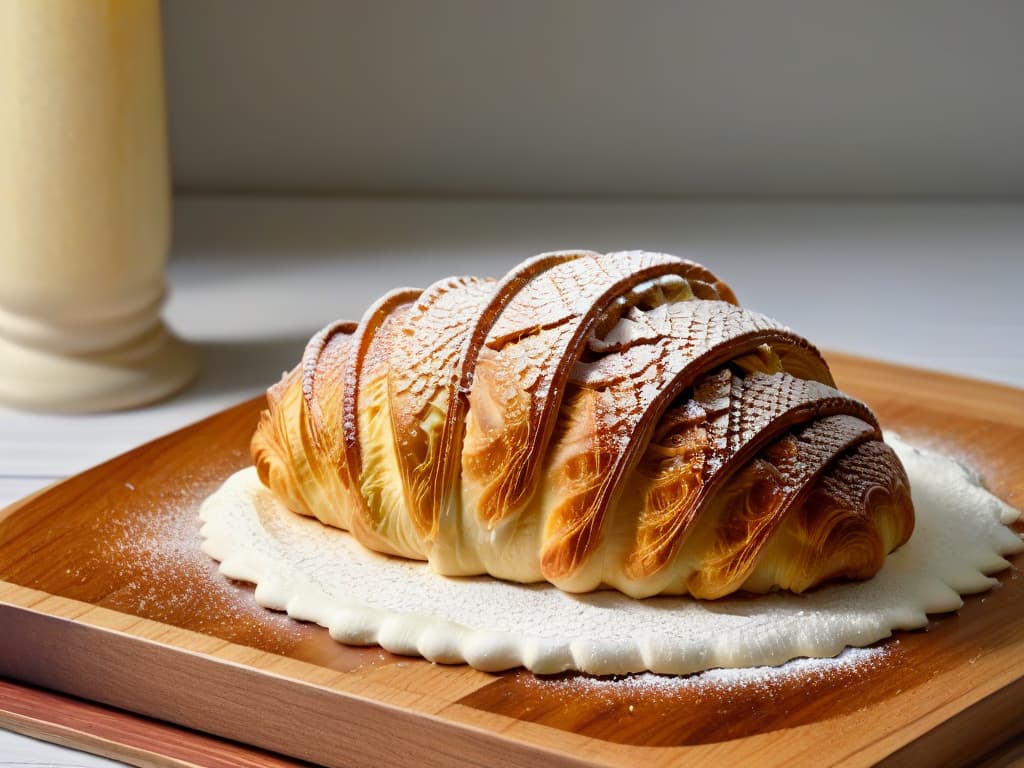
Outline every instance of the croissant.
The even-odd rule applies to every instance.
[[[546,581],[573,593],[611,587],[635,597],[674,593],[714,599],[737,591],[806,590],[830,579],[868,579],[911,534],[915,518],[905,469],[883,439],[876,418],[864,404],[836,390],[828,366],[814,346],[771,319],[740,307],[732,290],[703,266],[674,256],[644,252],[599,253],[583,251],[541,254],[522,263],[501,279],[457,277],[441,280],[425,290],[398,289],[374,302],[359,323],[338,322],[320,331],[307,343],[301,363],[268,391],[268,404],[252,440],[252,455],[261,481],[291,510],[345,530],[371,550],[426,561],[444,575],[484,574],[525,583]]]

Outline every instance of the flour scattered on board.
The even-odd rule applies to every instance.
[[[633,698],[644,701],[675,698],[684,695],[730,694],[744,692],[754,692],[770,698],[785,691],[788,684],[797,680],[803,683],[836,682],[849,675],[861,675],[883,667],[898,642],[894,639],[885,644],[864,648],[847,648],[834,658],[796,658],[778,666],[714,669],[686,676],[669,676],[646,672],[624,676],[609,676],[535,677],[522,683],[539,692],[549,690],[563,696],[578,696],[610,705],[620,704]]]
[[[180,475],[175,489],[159,489],[148,504],[137,504],[130,514],[114,514],[98,517],[95,523],[100,528],[92,535],[99,546],[94,557],[74,564],[65,571],[73,582],[86,583],[99,568],[116,588],[104,598],[104,606],[172,624],[183,614],[200,614],[237,631],[240,637],[261,639],[264,649],[284,648],[302,634],[301,626],[280,615],[263,610],[251,599],[251,595],[215,573],[209,559],[200,549],[202,542],[194,513],[190,512],[198,481],[191,477]],[[150,493],[143,487],[140,493]]]
[[[388,650],[447,663],[466,662],[485,671],[523,666],[542,675],[574,669],[596,675],[620,675],[637,672],[684,675],[706,670],[704,684],[747,681],[773,673],[748,669],[786,664],[781,674],[813,674],[838,663],[865,662],[881,649],[842,652],[846,647],[862,648],[890,635],[892,630],[924,627],[928,613],[956,610],[962,603],[960,595],[988,590],[997,582],[988,576],[1010,565],[1002,556],[1024,550],[1020,536],[1008,527],[1020,514],[983,489],[973,477],[952,459],[908,445],[890,435],[889,440],[908,470],[918,517],[913,539],[888,558],[881,572],[866,582],[830,585],[803,596],[784,594],[700,602],[688,598],[660,597],[639,601],[611,591],[572,596],[549,585],[517,585],[485,577],[447,578],[433,573],[426,564],[368,552],[345,533],[287,511],[262,487],[252,467],[235,474],[202,507],[204,550],[219,561],[224,575],[258,584],[254,595],[260,604],[327,627],[335,639],[350,644],[378,644]],[[616,682],[636,686],[652,675],[641,675]]]

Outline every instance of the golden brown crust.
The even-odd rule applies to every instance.
[[[537,488],[539,463],[545,454],[571,371],[583,353],[589,334],[610,311],[612,303],[649,281],[674,276],[685,282],[692,293],[695,287],[707,298],[736,300],[731,290],[700,265],[664,254],[640,253],[592,254],[556,265],[538,275],[510,301],[494,325],[477,365],[483,374],[471,390],[468,435],[463,448],[463,471],[483,485],[476,511],[482,522],[491,528],[518,511]],[[488,413],[487,429],[474,422],[474,413]]]
[[[387,293],[368,308],[359,324],[352,341],[355,352],[348,360],[343,372],[343,382],[344,392],[342,405],[341,424],[346,451],[346,463],[351,479],[355,482],[361,470],[361,459],[358,429],[358,402],[363,377],[373,368],[386,365],[386,358],[382,353],[371,354],[371,349],[382,325],[389,321],[400,308],[405,307],[418,298],[421,291],[409,288],[400,288]]]
[[[462,376],[462,367],[475,358],[476,349],[470,344],[473,327],[465,319],[485,316],[494,291],[494,281],[474,278],[451,278],[434,285],[411,304],[403,320],[400,340],[391,345],[387,369],[392,431],[403,438],[396,443],[396,459],[401,476],[406,508],[420,534],[432,540],[437,536],[445,485],[451,463],[451,412],[458,407],[457,388]],[[422,423],[432,417],[440,423],[435,430],[423,428]]]
[[[709,391],[709,382],[698,386],[693,408],[708,418],[708,401],[720,398],[731,404],[735,424],[749,431],[751,424],[739,424],[749,412],[763,422],[755,432],[716,436],[735,439],[721,450],[705,444],[706,457],[694,455],[690,468],[702,490],[686,482],[671,503],[640,519],[636,546],[626,566],[631,578],[643,579],[665,566],[678,546],[679,539],[707,492],[725,474],[703,470],[707,466],[735,469],[773,433],[835,407],[861,411],[866,418],[874,420],[866,408],[843,397],[821,382],[833,382],[827,367],[814,347],[763,317],[723,302],[712,300],[666,305],[658,317],[644,320],[657,344],[603,344],[606,355],[593,363],[578,366],[572,382],[582,389],[578,410],[586,417],[574,420],[576,450],[566,456],[566,464],[555,462],[556,477],[567,486],[561,502],[548,519],[542,558],[543,574],[552,581],[563,578],[578,568],[602,532],[605,513],[626,474],[631,471],[671,401],[692,385],[698,374],[769,345],[789,351],[784,360],[814,374],[813,380],[787,379],[789,386],[753,376],[742,381],[723,370],[716,380],[726,387],[720,392]],[[751,407],[766,388],[779,397],[766,408]],[[708,427],[698,420],[685,440],[698,440]],[[590,477],[590,481],[567,483],[567,478]],[[728,390],[735,377],[737,392]],[[647,338],[643,330],[634,337]]]
[[[424,290],[394,290],[370,308],[359,324],[335,323],[309,341],[300,366],[268,391],[268,407],[253,438],[253,456],[260,478],[293,510],[347,529],[369,549],[425,559],[442,574],[488,573],[525,582],[543,579],[573,591],[610,586],[636,596],[669,592],[713,598],[738,590],[804,589],[834,577],[865,578],[911,534],[914,516],[904,471],[882,441],[874,416],[863,404],[837,391],[821,355],[809,343],[769,319],[740,308],[730,288],[700,266],[665,254],[579,252],[543,254],[520,265],[502,280],[451,277]]]
[[[688,580],[687,590],[696,597],[713,599],[740,589],[754,571],[760,557],[794,508],[805,507],[808,492],[837,457],[868,441],[877,441],[880,436],[877,427],[854,416],[840,415],[817,419],[801,429],[789,432],[772,443],[721,487],[711,506],[721,511],[710,521],[714,526],[710,537],[714,544],[703,552],[702,562]]]
[[[745,467],[758,451],[796,426],[840,414],[852,415],[873,424],[875,418],[864,405],[818,382],[797,379],[785,373],[771,375],[755,374],[742,378],[727,370],[713,374],[698,382],[686,409],[692,420],[681,433],[681,439],[690,444],[701,438],[702,450],[694,454],[687,474],[691,476],[685,493],[677,493],[670,514],[641,515],[635,547],[631,552],[626,567],[632,578],[642,579],[665,567],[682,544],[703,504],[735,472]]]
[[[441,281],[420,297],[405,323],[405,343],[394,347],[389,368],[389,392],[394,402],[392,413],[393,430],[405,438],[398,444],[397,457],[406,492],[406,505],[420,533],[432,541],[436,538],[444,504],[444,491],[453,483],[460,461],[453,455],[457,447],[461,450],[469,391],[480,352],[494,323],[514,297],[537,275],[571,260],[598,254],[567,251],[537,255],[517,266],[500,281],[457,278]],[[430,407],[444,411],[439,433],[431,436],[417,425],[426,418]]]

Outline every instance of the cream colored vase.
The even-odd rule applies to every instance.
[[[165,289],[164,270],[169,244],[170,202],[159,8],[158,0],[0,0],[0,403],[40,410],[91,411],[130,407],[159,399],[185,386],[196,371],[191,351],[168,331],[159,317]]]

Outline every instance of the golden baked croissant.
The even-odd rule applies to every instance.
[[[300,364],[268,391],[268,404],[251,445],[261,481],[292,510],[347,530],[370,550],[429,561],[435,571],[449,575],[488,574],[517,582],[548,581],[569,592],[611,587],[638,598],[663,593],[715,598],[740,590],[807,589],[831,578],[869,578],[912,532],[914,517],[906,473],[865,405],[837,391],[826,363],[811,344],[764,316],[738,307],[733,291],[701,265],[666,254],[561,252],[532,257],[500,280],[466,277],[441,280],[425,290],[397,289],[374,303],[359,323],[341,322],[325,328],[309,341]]]

